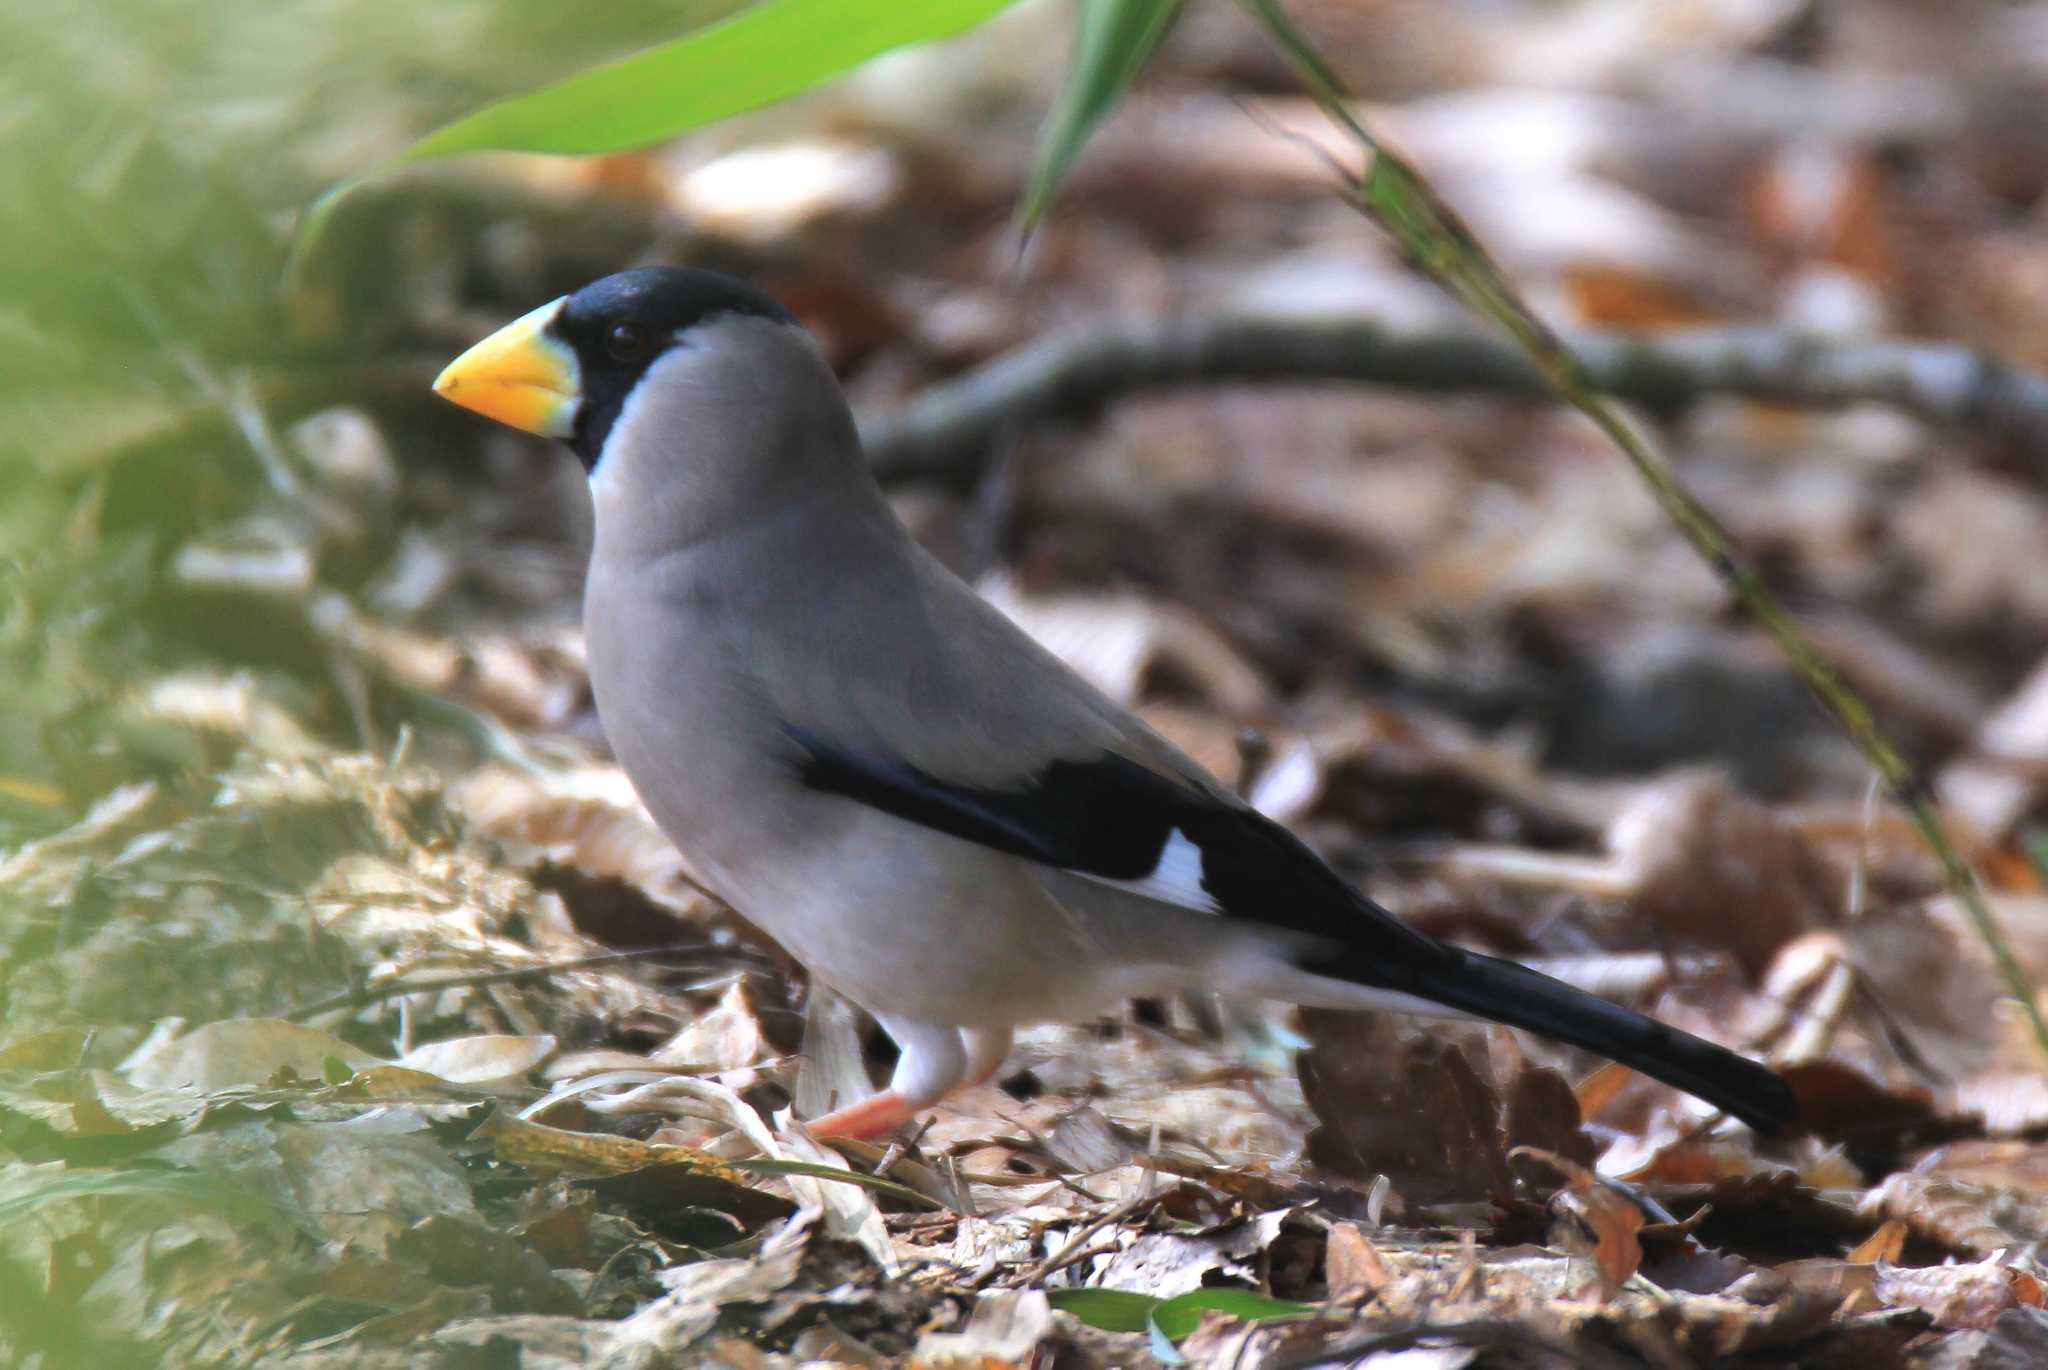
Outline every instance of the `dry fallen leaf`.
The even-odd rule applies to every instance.
[[[397,1065],[434,1076],[453,1084],[475,1084],[516,1079],[541,1066],[556,1051],[557,1041],[552,1035],[487,1034],[439,1041],[415,1047],[401,1058]]]
[[[1607,841],[1624,876],[1632,911],[1683,944],[1729,952],[1750,976],[1761,976],[1781,946],[1807,929],[1834,925],[1846,908],[1846,881],[1791,824],[1770,809],[1741,795],[1721,775],[1682,775],[1645,788],[1611,825]]]
[[[1984,844],[1999,840],[2038,803],[2048,764],[2048,659],[2044,659],[2002,705],[1981,721],[1970,751],[1949,764],[1936,778],[1935,788],[1945,810]]]
[[[702,898],[682,856],[646,813],[623,770],[608,765],[536,773],[505,766],[487,766],[471,773],[453,792],[453,798],[483,831],[499,839],[529,847],[538,855],[595,876],[617,876],[664,905],[680,910],[694,907]]]
[[[1945,1172],[1943,1151],[1936,1151],[1911,1170],[1894,1173],[1858,1198],[1859,1212],[1904,1221],[1913,1236],[1951,1253],[1982,1257],[2048,1240],[2048,1199],[2037,1185],[2008,1179],[1995,1171],[1964,1166],[1954,1179]]]
[[[612,1326],[608,1364],[646,1364],[685,1353],[717,1324],[722,1310],[731,1303],[761,1303],[796,1280],[810,1236],[807,1222],[791,1218],[767,1238],[758,1253],[748,1257],[702,1260],[672,1266],[657,1273],[665,1293]]]
[[[1035,1352],[1052,1328],[1053,1314],[1044,1290],[986,1291],[978,1296],[966,1327],[957,1332],[928,1331],[919,1337],[908,1364],[916,1370],[992,1370],[996,1367],[1022,1367],[1031,1363]]]
[[[1326,1277],[1330,1301],[1339,1304],[1352,1303],[1370,1297],[1394,1278],[1383,1257],[1357,1222],[1341,1222],[1332,1226],[1326,1245],[1325,1259]]]
[[[1257,672],[1222,638],[1186,612],[1129,596],[1103,597],[1025,595],[1007,578],[984,582],[980,593],[1023,629],[1109,695],[1126,704],[1138,704],[1153,673],[1169,672],[1190,683],[1225,716],[1244,718],[1256,715],[1267,703],[1267,692]]]
[[[1844,1260],[1852,1264],[1897,1263],[1904,1249],[1909,1232],[1907,1225],[1899,1219],[1891,1218],[1886,1220],[1867,1238],[1845,1256]]]
[[[1513,1154],[1541,1161],[1567,1181],[1551,1198],[1552,1211],[1559,1217],[1560,1245],[1583,1250],[1590,1244],[1590,1255],[1604,1293],[1611,1298],[1629,1281],[1643,1261],[1639,1235],[1644,1223],[1641,1209],[1618,1189],[1581,1164],[1556,1154],[1531,1147],[1516,1147]]]
[[[1325,1169],[1362,1181],[1384,1176],[1409,1205],[1495,1198],[1509,1193],[1515,1172],[1506,1148],[1520,1142],[1591,1162],[1595,1148],[1581,1129],[1576,1099],[1563,1076],[1527,1061],[1509,1030],[1493,1027],[1482,1040],[1489,1074],[1475,1072],[1465,1051],[1438,1031],[1411,1028],[1386,1015],[1304,1010],[1300,1019],[1312,1045],[1296,1059],[1305,1099],[1321,1123],[1308,1137],[1308,1156]]]
[[[692,1019],[672,1038],[653,1051],[648,1059],[651,1065],[697,1071],[727,1071],[757,1064],[774,1054],[767,1045],[746,979],[738,979],[729,987],[712,1009]]]
[[[1290,1210],[1277,1210],[1252,1219],[1233,1221],[1201,1231],[1148,1232],[1134,1238],[1123,1249],[1099,1261],[1088,1279],[1092,1286],[1138,1293],[1160,1298],[1172,1298],[1212,1284],[1258,1284],[1262,1259],[1276,1238]]]
[[[1922,1308],[1933,1316],[1936,1326],[1944,1328],[1987,1328],[2006,1310],[2022,1304],[2037,1308],[2042,1306],[2042,1288],[2035,1276],[1995,1255],[1975,1264],[1919,1268],[1880,1266],[1874,1286],[1877,1297],[1888,1306]]]
[[[121,1065],[121,1071],[132,1084],[144,1088],[184,1087],[211,1094],[236,1085],[261,1085],[287,1071],[308,1082],[323,1079],[329,1059],[340,1060],[354,1070],[379,1064],[376,1058],[327,1032],[279,1019],[250,1018],[204,1024],[182,1034],[155,1036]]]
[[[1473,1069],[1465,1052],[1433,1035],[1404,1035],[1388,1015],[1304,1009],[1301,1023],[1312,1045],[1296,1060],[1305,1098],[1321,1122],[1308,1136],[1308,1156],[1322,1169],[1363,1182],[1385,1174],[1408,1205],[1482,1199],[1509,1192],[1511,1180],[1499,1126],[1501,1103],[1491,1086]]]

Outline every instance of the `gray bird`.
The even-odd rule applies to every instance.
[[[873,1014],[902,1050],[888,1089],[811,1122],[823,1133],[867,1137],[891,1130],[960,1085],[995,1073],[1019,1024],[1087,1017],[1127,998],[1199,989],[1320,1006],[1487,1018],[1591,1050],[1689,1092],[1766,1132],[1794,1120],[1793,1096],[1774,1072],[1729,1051],[1511,962],[1435,941],[1362,895],[1305,846],[1029,638],[911,540],[869,474],[841,388],[810,337],[781,305],[742,283],[703,270],[652,268],[612,275],[523,316],[464,353],[434,383],[445,398],[522,429],[565,439],[588,471],[596,528],[584,607],[591,685],[611,745],[653,816],[717,892],[824,981]]]

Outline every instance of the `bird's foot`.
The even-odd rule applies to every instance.
[[[884,1135],[912,1120],[920,1109],[891,1088],[855,1103],[808,1121],[805,1126],[813,1135],[868,1140]]]

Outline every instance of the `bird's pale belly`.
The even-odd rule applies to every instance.
[[[1117,967],[1075,915],[1055,901],[1012,859],[882,815],[863,812],[856,819],[859,832],[786,847],[775,861],[756,861],[720,872],[734,906],[821,978],[872,1013],[961,1026],[991,1026],[1089,1016],[1124,995]]]

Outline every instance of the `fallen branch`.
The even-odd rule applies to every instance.
[[[1517,346],[1453,324],[1428,332],[1393,328],[1372,319],[1202,315],[1174,318],[1115,316],[1047,335],[924,392],[897,412],[862,416],[862,438],[882,480],[973,481],[999,432],[1050,419],[1085,416],[1125,394],[1176,386],[1241,382],[1347,381],[1424,392],[1488,393],[1538,398],[1555,392]],[[1619,398],[1667,410],[1719,393],[1799,407],[1825,408],[1860,402],[1884,403],[1940,426],[2010,442],[2048,468],[2048,377],[1948,342],[1819,339],[1761,327],[1673,331],[1651,335],[1588,331],[1565,336],[1595,387]]]

